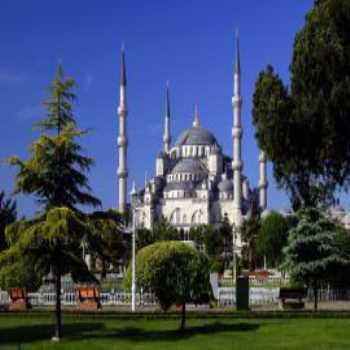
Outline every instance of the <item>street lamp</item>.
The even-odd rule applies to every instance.
[[[238,231],[236,225],[233,225],[233,247],[232,245],[233,251],[233,275],[232,273],[233,280],[233,284],[235,285],[237,277],[237,264],[236,253],[236,249],[237,231]]]
[[[135,208],[133,208],[132,217],[132,284],[131,291],[132,295],[131,306],[132,312],[136,312],[136,212],[137,212]]]
[[[131,297],[131,311],[134,312],[136,311],[136,221],[137,207],[136,209],[133,202],[133,198],[136,194],[137,193],[135,183],[133,183],[132,189],[130,194],[131,196],[132,219],[132,272],[132,276]]]

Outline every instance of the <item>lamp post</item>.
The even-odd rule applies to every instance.
[[[233,244],[232,249],[233,247],[233,275],[232,273],[233,280],[233,284],[235,285],[237,277],[237,267],[236,250],[236,246],[237,232],[237,228],[235,224],[233,227]]]
[[[137,220],[136,222],[137,209],[133,207],[132,224],[132,278],[131,295],[131,306],[132,312],[136,312],[136,287],[137,289],[136,282],[136,232]]]

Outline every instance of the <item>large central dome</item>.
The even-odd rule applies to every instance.
[[[187,145],[212,145],[217,144],[216,138],[215,138],[213,134],[206,129],[200,126],[196,126],[198,127],[192,127],[183,131],[178,138],[175,144],[176,146]]]

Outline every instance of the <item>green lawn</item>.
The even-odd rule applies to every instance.
[[[52,333],[52,314],[34,312],[26,314],[10,314],[0,313],[0,349],[70,349],[78,350],[103,349],[134,350],[149,349],[153,350],[194,349],[198,350],[215,349],[225,350],[230,349],[305,349],[309,350],[336,349],[350,349],[350,318],[339,319],[329,318],[234,318],[227,315],[214,318],[192,318],[188,320],[188,329],[184,335],[180,335],[177,330],[178,324],[178,319],[166,319],[158,317],[151,319],[129,317],[112,314],[80,315],[64,315],[64,325],[65,339],[59,344],[53,344],[48,340]]]

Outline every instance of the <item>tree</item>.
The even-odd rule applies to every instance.
[[[48,130],[55,129],[59,135],[64,128],[69,125],[75,126],[76,122],[73,113],[73,104],[76,99],[76,96],[74,92],[76,85],[74,78],[65,76],[62,65],[59,65],[57,69],[56,74],[49,88],[49,98],[44,103],[44,105],[48,111],[47,118],[36,123],[35,126],[44,130]]]
[[[145,292],[153,292],[158,300],[162,309],[166,312],[173,304],[182,305],[182,313],[180,330],[184,332],[186,321],[186,302],[192,302],[199,303],[208,302],[211,289],[209,279],[209,262],[205,255],[199,252],[186,243],[173,241],[165,241],[152,244],[142,249],[137,253],[136,262],[136,272],[138,288],[142,288]],[[131,285],[131,266],[129,265],[125,278],[124,284],[129,290]]]
[[[75,96],[72,91],[75,85],[74,80],[64,78],[63,71],[59,66],[57,75],[51,84],[49,100],[45,103],[48,110],[47,118],[37,124],[45,130],[57,129],[57,135],[51,136],[44,132],[30,147],[30,158],[25,162],[16,157],[9,158],[8,163],[19,168],[16,178],[16,185],[15,192],[20,193],[34,195],[37,201],[42,207],[42,215],[28,223],[33,229],[39,226],[38,221],[42,220],[42,224],[48,225],[55,222],[45,220],[51,211],[57,208],[65,208],[77,214],[81,213],[78,208],[82,205],[90,205],[95,206],[100,205],[100,201],[92,195],[86,174],[93,164],[93,160],[83,155],[81,147],[76,141],[78,137],[84,136],[85,132],[77,129],[73,114],[73,103]],[[54,259],[48,259],[53,262],[52,266],[56,281],[56,340],[61,337],[61,313],[60,290],[62,271],[61,265]],[[54,250],[55,255],[61,262],[60,257],[64,255],[65,239],[71,239],[67,237],[63,237],[63,233],[70,234],[68,230],[62,230],[62,235],[57,235]],[[72,235],[79,240],[75,243],[81,246],[80,236]],[[8,252],[15,248],[10,245]]]
[[[137,229],[136,240],[136,244],[138,250],[146,246],[159,241],[180,240],[181,238],[179,233],[176,228],[169,223],[165,218],[163,218],[157,222],[153,225],[152,229],[142,228]]]
[[[287,219],[282,215],[276,212],[273,212],[266,217],[267,218],[262,219],[261,226],[257,238],[257,254],[261,256],[265,256],[269,258],[271,263],[275,266],[278,266],[282,261],[283,257],[283,253],[282,249],[286,246],[287,243],[289,227]]]
[[[84,173],[88,171],[93,164],[93,160],[81,154],[82,150],[80,145],[76,141],[77,138],[83,136],[83,132],[68,126],[57,136],[41,135],[30,147],[31,156],[25,163],[17,157],[13,157],[9,158],[8,163],[19,168],[16,178],[16,193],[30,194],[34,195],[38,203],[44,206],[44,210],[55,207],[65,206],[77,210],[77,205],[90,205],[97,206],[101,202],[89,193],[91,190],[88,184],[88,178]]]
[[[56,293],[56,318],[55,337],[58,341],[62,336],[61,317],[61,276],[70,272],[74,281],[95,281],[95,279],[90,273],[82,258],[80,242],[84,235],[89,234],[89,227],[83,219],[79,215],[69,208],[62,207],[51,209],[41,217],[30,221],[21,221],[10,225],[6,230],[7,237],[10,242],[10,248],[0,253],[0,281],[2,286],[9,287],[28,284],[28,276],[35,276],[37,281],[41,281],[42,278],[49,273],[50,267],[54,269]],[[35,272],[27,276],[27,271]]]
[[[304,206],[312,206],[332,202],[335,191],[340,188],[347,188],[350,183],[350,165],[348,161],[350,154],[350,126],[348,122],[350,111],[350,32],[350,2],[346,0],[318,0],[306,18],[305,24],[295,37],[293,57],[290,67],[291,77],[291,86],[288,90],[270,65],[260,73],[256,85],[253,102],[253,119],[257,130],[256,137],[259,145],[273,163],[274,176],[279,186],[286,189],[290,196],[294,210]]]
[[[260,228],[261,223],[260,220],[260,216],[256,215],[251,215],[250,217],[244,220],[240,228],[240,231],[242,240],[245,244],[245,249],[249,266],[249,271],[254,271],[256,264],[256,243]]]
[[[345,258],[342,253],[342,248],[339,243],[337,226],[332,222],[326,219],[322,213],[315,209],[302,209],[299,214],[299,221],[296,227],[290,231],[288,239],[288,245],[284,248],[285,260],[283,266],[290,274],[294,281],[301,282],[313,289],[314,295],[314,309],[317,310],[318,304],[318,293],[319,289],[323,283],[331,281],[333,273],[343,266],[347,266],[349,262],[348,258]]]
[[[126,217],[114,209],[110,209],[106,211],[96,211],[88,215],[88,223],[90,227],[91,234],[85,236],[84,239],[87,245],[87,250],[98,259],[101,264],[101,275],[103,279],[106,275],[109,264],[116,268],[119,266],[121,258],[127,261],[129,256],[127,247],[127,243],[125,239],[125,229]]]
[[[219,226],[215,227],[212,225],[199,225],[190,229],[190,236],[200,250],[206,253],[210,260],[211,270],[223,273],[226,267],[227,269],[232,260],[233,240],[233,229],[227,218],[225,218]]]
[[[5,194],[4,192],[0,192],[0,252],[6,248],[7,246],[5,238],[5,230],[6,226],[12,223],[16,220],[17,215],[16,202],[8,198],[8,199],[5,198]]]

